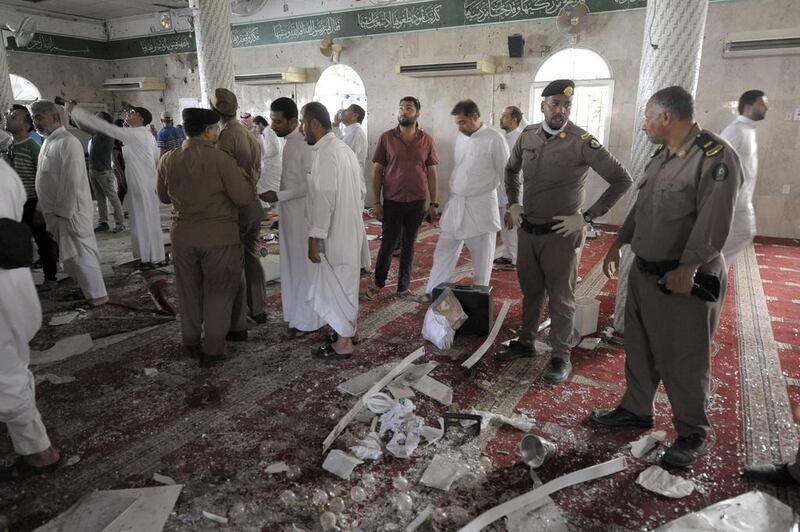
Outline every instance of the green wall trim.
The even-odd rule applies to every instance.
[[[391,6],[359,9],[233,25],[232,30],[233,48],[242,48],[320,40],[325,36],[338,37],[355,37],[521,21],[556,17],[568,0],[434,0]],[[102,42],[66,36],[38,33],[26,48],[8,47],[8,50],[105,60],[127,59],[197,51],[193,32],[175,32]],[[592,14],[642,8],[646,7],[647,0],[585,0]]]

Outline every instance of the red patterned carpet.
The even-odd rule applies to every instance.
[[[476,409],[509,415],[525,413],[536,421],[534,431],[558,444],[558,455],[537,472],[542,481],[621,455],[629,456],[629,469],[605,479],[567,489],[555,495],[556,517],[536,523],[535,529],[556,530],[559,522],[577,530],[646,530],[752,488],[740,475],[743,464],[793,459],[797,444],[796,420],[800,419],[800,242],[762,238],[733,268],[713,359],[714,393],[710,407],[716,438],[713,446],[692,471],[680,473],[698,484],[699,491],[683,499],[669,499],[647,492],[633,481],[650,462],[631,458],[625,446],[640,435],[638,431],[598,429],[585,421],[593,407],[615,405],[623,390],[623,351],[605,343],[592,352],[575,350],[573,378],[558,388],[537,383],[547,356],[501,365],[494,360],[495,345],[471,373],[459,364],[481,344],[482,338],[458,337],[452,350],[440,352],[420,339],[425,306],[408,297],[396,298],[387,288],[384,299],[360,306],[360,347],[354,359],[336,364],[313,361],[308,354],[321,341],[321,334],[290,339],[279,316],[279,283],[269,286],[269,303],[275,310],[268,324],[251,329],[250,341],[231,347],[239,355],[219,369],[201,370],[181,354],[177,323],[140,311],[96,310],[66,331],[45,327],[36,340],[42,347],[68,334],[91,332],[96,339],[119,332],[118,317],[140,320],[154,326],[144,333],[108,338],[98,349],[37,371],[77,377],[70,383],[37,387],[38,402],[52,438],[75,463],[45,478],[0,487],[0,513],[10,521],[12,530],[31,530],[61,512],[90,490],[154,486],[153,472],[171,476],[184,487],[166,530],[214,530],[221,526],[201,516],[204,510],[229,518],[228,530],[319,530],[319,509],[310,500],[319,487],[346,501],[339,522],[343,530],[398,530],[428,504],[449,511],[446,521],[426,524],[419,530],[452,530],[486,509],[531,489],[533,482],[515,452],[522,433],[514,428],[490,426],[474,439],[457,431],[435,444],[420,447],[409,461],[388,457],[359,466],[347,482],[322,471],[321,441],[355,400],[336,391],[336,385],[379,364],[399,360],[423,344],[429,359],[439,364],[430,376],[453,387],[454,404],[448,408],[419,393],[413,399],[417,414],[432,426],[443,412]],[[579,294],[599,297],[601,305],[600,331],[610,324],[616,282],[604,278],[598,267],[614,235],[607,232],[587,243],[581,259]],[[460,480],[446,493],[418,484],[433,455],[443,454],[477,471],[478,458],[488,456],[493,463],[482,482]],[[513,338],[520,319],[520,295],[515,271],[495,271],[492,282],[496,313],[506,298],[514,303],[496,342]],[[423,290],[438,232],[424,224],[417,249],[414,291]],[[393,478],[400,473],[409,480],[414,514],[399,514],[392,505]],[[299,479],[264,473],[266,465],[279,461],[302,468]],[[335,447],[346,451],[368,428],[356,422],[337,440]],[[672,437],[669,405],[662,395],[657,400],[657,425]],[[800,510],[798,489],[761,487]],[[114,286],[128,300],[146,302],[145,296],[120,279]],[[347,496],[354,485],[367,487],[368,500],[356,504]],[[299,499],[286,507],[277,496],[289,488]],[[470,279],[468,258],[459,262],[458,279]],[[0,456],[12,454],[6,437],[0,441]],[[159,374],[146,378],[143,368],[156,368]],[[57,307],[46,302],[45,313],[52,314]],[[97,323],[116,324],[106,332]]]

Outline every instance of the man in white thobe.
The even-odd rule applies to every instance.
[[[34,378],[28,367],[30,358],[29,343],[41,325],[42,316],[39,300],[29,267],[0,267],[0,422],[5,423],[15,452],[21,456],[12,465],[0,469],[0,481],[13,480],[54,469],[58,465],[60,458],[59,452],[51,444],[35,403]],[[21,222],[26,195],[21,180],[8,164],[0,159],[0,218]],[[11,235],[3,233],[0,237],[0,243]]]
[[[730,143],[739,156],[743,170],[743,182],[738,194],[731,230],[722,250],[722,254],[728,266],[734,264],[739,254],[751,244],[756,233],[756,224],[753,197],[757,179],[758,163],[756,130],[757,122],[764,119],[768,110],[767,99],[763,91],[750,89],[741,95],[738,105],[739,116],[721,132],[721,137]]]
[[[259,195],[268,191],[278,191],[281,185],[282,167],[282,153],[284,145],[283,141],[269,125],[265,118],[261,116],[256,116],[253,120],[255,129],[261,148],[261,173],[257,185],[257,191]],[[265,204],[266,207],[270,206]]]
[[[513,106],[507,106],[502,112],[500,119],[500,126],[505,134],[505,138],[509,151],[511,151],[524,128],[528,125],[519,107]],[[494,261],[496,264],[516,266],[518,242],[516,229],[508,229],[505,224],[501,223],[501,238],[503,245],[503,250],[500,257]],[[497,190],[500,220],[504,220],[508,202],[504,183],[502,181]]]
[[[279,211],[279,233],[281,292],[283,315],[292,332],[314,332],[324,324],[306,298],[313,265],[308,257],[308,245],[309,225],[306,215],[309,174],[311,170],[312,151],[299,129],[297,105],[288,97],[280,97],[271,103],[271,128],[278,137],[285,139],[282,162],[282,174],[279,186],[259,195],[262,200],[277,204]]]
[[[364,168],[368,153],[368,142],[366,133],[362,126],[363,121],[367,112],[360,106],[356,104],[352,104],[341,112],[341,121],[345,126],[344,133],[342,137],[343,142],[350,147],[355,154],[360,165],[361,177],[361,202],[360,206],[363,208],[366,196],[367,189],[366,184],[366,176],[364,172]],[[371,256],[369,246],[365,230],[362,240],[361,253],[361,265],[362,271],[366,273],[371,271]],[[339,128],[335,127],[333,132],[341,132]]]
[[[501,228],[496,187],[502,182],[509,151],[503,135],[482,123],[477,105],[472,100],[464,100],[457,103],[451,112],[460,133],[456,139],[454,165],[450,180],[450,195],[440,221],[441,233],[434,252],[433,264],[426,290],[428,297],[438,285],[449,281],[455,270],[457,262],[464,244],[469,248],[473,269],[473,284],[487,286],[490,280],[496,242],[496,234]]]
[[[301,115],[302,131],[313,152],[308,198],[309,233],[308,244],[308,256],[313,265],[307,298],[316,312],[336,333],[331,343],[324,344],[312,354],[316,357],[332,360],[351,357],[354,349],[352,339],[356,333],[358,309],[361,234],[364,230],[361,214],[360,167],[354,153],[332,133],[329,113],[322,103],[312,102],[304,106]]]
[[[160,204],[156,194],[156,165],[160,156],[155,140],[147,126],[152,122],[152,114],[144,107],[127,107],[125,121],[128,127],[120,127],[106,122],[85,109],[68,102],[66,105],[67,111],[75,121],[88,127],[93,130],[121,141],[123,145],[127,191],[125,198],[125,207],[129,214],[133,258],[140,259],[142,268],[150,268],[165,261],[165,254],[160,217]]]
[[[94,306],[101,305],[108,301],[106,287],[103,280],[93,222],[93,208],[83,148],[79,140],[62,126],[58,109],[54,103],[46,100],[40,100],[31,105],[31,112],[35,128],[47,137],[39,154],[36,178],[36,191],[39,199],[38,205],[44,216],[47,228],[57,242],[64,271],[76,280],[85,298]]]

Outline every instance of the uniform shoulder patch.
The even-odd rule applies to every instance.
[[[595,138],[591,137],[589,141],[589,145],[591,149],[598,150],[602,148],[603,147],[601,143]]]
[[[729,171],[728,167],[723,161],[715,165],[712,171],[712,177],[714,181],[719,182],[725,181],[729,175]]]
[[[712,157],[718,154],[724,150],[724,144],[718,142],[709,134],[705,132],[701,132],[695,139],[695,144],[702,149],[706,157]]]

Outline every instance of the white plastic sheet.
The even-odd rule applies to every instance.
[[[682,498],[688,496],[694,491],[695,487],[694,483],[689,480],[671,474],[657,465],[653,465],[642,472],[637,478],[636,483],[649,490],[662,495],[672,498]]]

